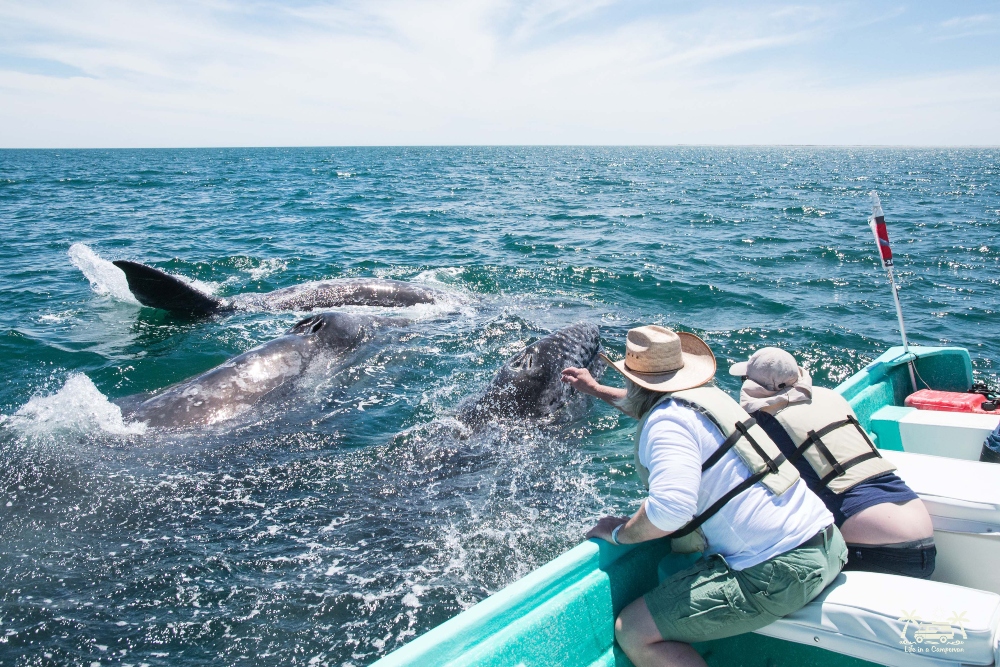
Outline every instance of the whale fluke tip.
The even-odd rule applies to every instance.
[[[131,292],[141,304],[150,307],[163,309],[175,314],[187,316],[207,316],[219,310],[222,305],[220,301],[198,290],[176,277],[154,268],[128,260],[116,260],[112,263],[124,272]]]

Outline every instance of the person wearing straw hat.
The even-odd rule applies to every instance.
[[[929,578],[935,569],[936,555],[932,520],[921,500],[894,471],[896,467],[882,458],[859,423],[849,403],[837,391],[813,386],[810,374],[787,351],[774,347],[765,347],[756,351],[747,361],[731,365],[730,374],[744,378],[739,401],[798,470],[806,483],[832,513],[848,547],[848,562],[844,570],[862,570],[922,578]]]
[[[586,534],[618,545],[671,536],[673,552],[701,550],[704,556],[695,565],[672,575],[623,609],[615,623],[616,640],[635,665],[706,665],[690,644],[751,632],[803,607],[835,578],[846,560],[845,546],[829,511],[801,480],[764,433],[732,398],[710,384],[716,370],[715,358],[707,344],[697,336],[653,325],[631,329],[627,334],[625,360],[604,360],[625,378],[625,389],[600,384],[583,368],[566,368],[561,379],[580,391],[601,399],[640,421],[635,438],[636,468],[647,489],[647,496],[632,517],[604,517]]]

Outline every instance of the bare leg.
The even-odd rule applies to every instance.
[[[706,667],[706,663],[690,645],[679,642],[663,641],[644,600],[640,597],[625,608],[616,620],[615,633],[618,643],[632,662],[638,667]]]

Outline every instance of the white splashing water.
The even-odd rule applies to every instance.
[[[189,284],[192,287],[208,295],[214,295],[222,284],[218,282],[207,282],[196,279],[192,279],[176,274],[170,274]]]
[[[414,321],[430,320],[454,313],[459,313],[466,317],[473,317],[477,311],[474,305],[460,292],[443,290],[435,303],[421,303],[408,306],[392,307],[355,305],[323,308],[324,311],[334,311],[390,317],[397,317]],[[298,311],[303,317],[314,311]]]
[[[131,303],[139,303],[129,289],[125,274],[112,263],[102,258],[91,250],[86,244],[77,243],[70,246],[68,253],[72,263],[84,273],[96,293],[109,295],[117,299]],[[196,289],[208,295],[213,295],[219,287],[219,283],[202,281],[175,274],[170,274]]]
[[[409,318],[415,321],[428,320],[457,312],[467,317],[475,316],[476,309],[470,304],[465,301],[458,295],[448,295],[452,298],[443,298],[433,304],[419,304],[399,309],[401,316]]]
[[[145,434],[146,424],[141,422],[125,422],[120,407],[110,402],[84,373],[75,373],[70,375],[63,386],[52,395],[33,397],[13,415],[0,418],[23,435],[30,437],[40,437],[101,432],[121,436]]]
[[[287,262],[280,259],[273,258],[264,260],[256,267],[249,268],[248,271],[252,280],[257,281],[267,277],[277,272],[283,271],[287,269]]]
[[[129,289],[125,274],[110,262],[102,258],[91,250],[86,244],[76,243],[70,246],[68,253],[71,261],[85,276],[91,284],[93,290],[99,294],[109,295],[119,300],[131,303],[138,303]]]
[[[71,319],[76,313],[73,311],[62,311],[64,312],[44,314],[38,317],[39,322],[55,324],[59,324]]]
[[[464,272],[466,268],[460,267],[441,267],[422,271],[412,279],[413,282],[422,283],[454,284]]]

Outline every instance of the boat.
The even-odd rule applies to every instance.
[[[1000,423],[1000,415],[916,409],[905,404],[918,385],[948,392],[968,392],[973,383],[971,357],[963,347],[893,347],[836,388],[850,403],[881,454],[899,467],[897,473],[921,496],[931,513],[938,547],[937,566],[932,581],[866,572],[844,572],[815,600],[802,609],[754,633],[694,645],[711,667],[815,667],[1000,665],[998,630],[1000,619],[1000,507],[1000,465],[978,461],[985,437]],[[671,554],[669,537],[635,545],[616,546],[599,540],[586,541],[376,662],[373,667],[508,667],[527,666],[624,667],[632,664],[614,642],[613,625],[619,611],[663,578],[693,563],[698,554]]]

